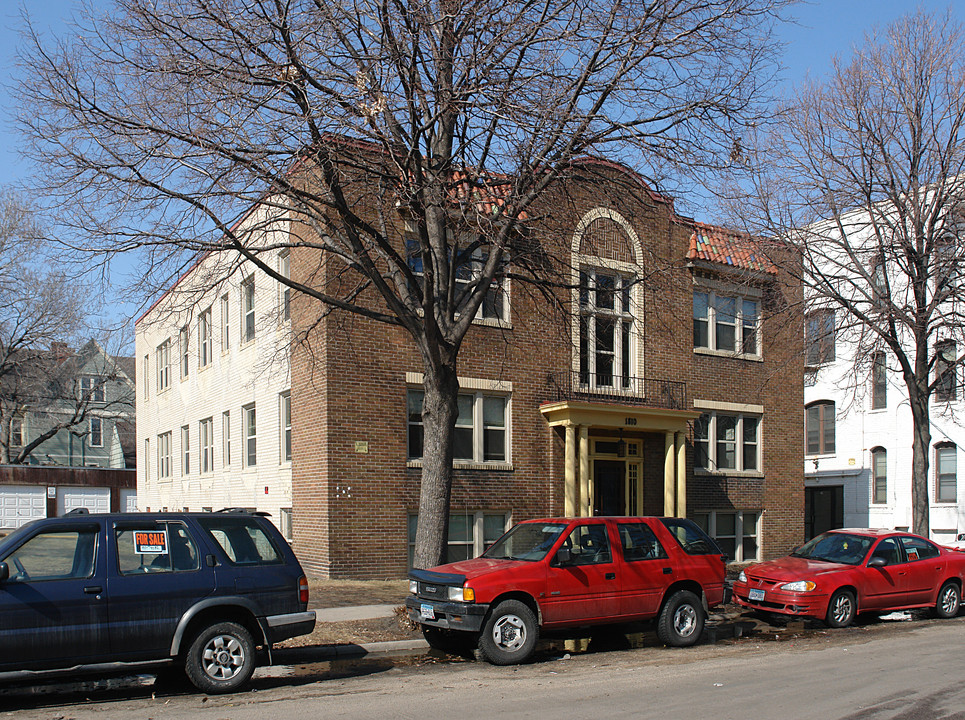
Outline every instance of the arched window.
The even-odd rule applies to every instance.
[[[872,494],[872,502],[876,504],[883,504],[887,502],[887,453],[885,449],[881,447],[877,447],[871,450],[873,483]]]
[[[835,404],[830,401],[818,401],[807,406],[805,422],[806,430],[806,455],[812,455],[830,454],[835,452]]]

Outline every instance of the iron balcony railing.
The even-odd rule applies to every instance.
[[[549,375],[549,382],[556,396],[556,401],[572,400],[639,405],[670,409],[687,409],[686,382],[650,378],[588,373],[577,371],[563,371]]]

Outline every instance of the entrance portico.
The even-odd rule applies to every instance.
[[[686,517],[686,440],[689,422],[699,417],[700,413],[686,410],[643,407],[638,404],[611,404],[583,401],[565,400],[542,405],[540,410],[550,427],[564,426],[565,448],[564,479],[564,510],[566,515],[584,517],[605,514],[629,515],[656,514]],[[663,434],[663,507],[658,514],[657,508],[644,507],[644,465],[656,461],[643,453],[643,435],[655,433]]]

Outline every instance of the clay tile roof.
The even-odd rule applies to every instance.
[[[687,259],[692,260],[701,260],[750,271],[776,274],[778,269],[762,251],[760,242],[748,236],[739,234],[727,229],[695,222],[695,231],[691,236]]]
[[[507,196],[512,192],[512,183],[509,176],[490,172],[483,173],[474,178],[465,172],[455,171],[452,177],[454,185],[450,193],[452,201],[463,206],[474,205],[477,213],[488,216],[496,215],[501,207],[505,205]],[[529,216],[523,211],[518,218],[525,220]]]

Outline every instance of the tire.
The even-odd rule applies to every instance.
[[[955,617],[959,611],[961,599],[961,594],[958,586],[955,582],[947,581],[941,588],[938,594],[934,612],[937,617],[944,619]]]
[[[205,627],[195,638],[189,647],[185,657],[185,671],[192,684],[201,691],[210,694],[228,693],[237,690],[250,679],[255,668],[254,643],[250,632],[241,625],[231,622],[222,622]]]
[[[532,654],[538,639],[539,629],[534,612],[524,603],[517,600],[505,600],[490,611],[479,638],[479,648],[485,660],[495,665],[507,665],[525,662]]]
[[[676,647],[683,647],[695,645],[700,638],[705,622],[705,613],[700,599],[691,591],[679,590],[669,597],[661,610],[656,627],[658,638],[666,645]]]
[[[453,654],[465,654],[471,652],[478,642],[478,636],[473,633],[447,630],[431,626],[423,625],[422,632],[425,639],[431,648]]]
[[[854,594],[850,590],[842,589],[838,589],[831,597],[825,619],[825,623],[828,627],[835,628],[842,628],[847,627],[853,623],[856,615],[856,603]]]

